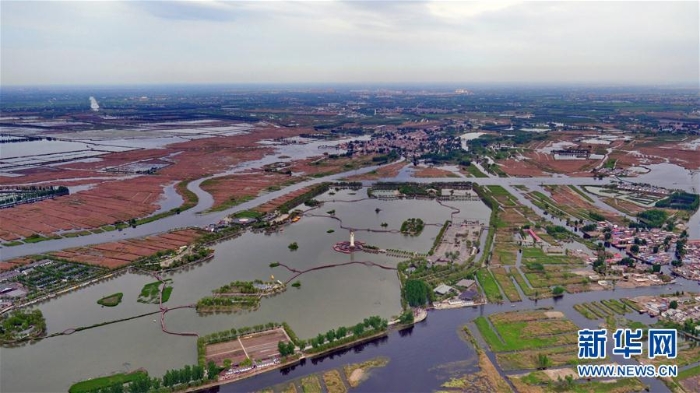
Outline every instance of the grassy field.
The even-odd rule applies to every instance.
[[[485,318],[481,317],[477,318],[475,322],[485,340],[494,352],[528,350],[558,346],[577,343],[576,331],[578,327],[569,320],[561,318],[549,319],[541,312],[511,312],[492,315],[489,320],[493,326],[493,330]]]
[[[477,278],[481,286],[488,301],[496,303],[503,301],[503,297],[498,286],[498,285],[488,269],[483,269],[477,270]]]
[[[485,178],[489,176],[487,175],[482,172],[474,165],[468,165],[470,166],[463,167],[467,173],[473,177],[478,178]]]
[[[124,384],[133,381],[140,375],[147,375],[147,373],[142,371],[136,371],[131,373],[121,373],[79,382],[73,385],[69,389],[69,393],[85,393],[92,392],[120,384]]]
[[[523,263],[534,262],[538,262],[542,264],[581,264],[580,259],[563,255],[547,255],[542,249],[535,247],[528,248],[523,248],[523,253],[522,257]]]
[[[509,301],[513,302],[517,302],[522,300],[509,274],[504,267],[498,268],[492,268],[491,271],[494,277],[502,289],[505,295]]]
[[[678,375],[677,379],[681,380],[684,379],[700,375],[700,365],[698,365],[682,371],[678,371]]]
[[[343,393],[347,392],[347,388],[341,377],[339,370],[334,369],[327,372],[323,373],[323,379],[327,389],[327,393]]]
[[[581,189],[578,188],[578,187],[571,185],[567,186],[589,202],[594,203],[595,201]]]
[[[501,203],[505,206],[515,206],[518,204],[516,199],[504,188],[501,186],[496,185],[492,185],[486,187],[495,198]],[[497,198],[500,196],[506,198]]]
[[[505,247],[499,242],[494,249],[494,253],[498,258],[500,264],[505,265],[515,265],[517,260],[516,254],[517,250],[513,247]]]
[[[317,376],[312,374],[312,375],[306,377],[301,380],[302,391],[305,393],[321,393],[322,389],[321,385]]]
[[[505,352],[496,354],[497,363],[505,370],[511,370],[534,369],[538,368],[537,358],[539,354],[547,355],[553,367],[576,364],[578,361],[578,347],[575,345],[566,345],[564,346],[535,350],[526,350],[514,352]]]
[[[544,371],[535,371],[523,376],[521,375],[514,375],[509,377],[511,381],[517,390],[523,392],[535,392],[554,393],[559,392],[582,393],[602,393],[606,392],[615,393],[628,393],[644,391],[645,386],[638,378],[621,378],[616,380],[603,382],[595,380],[589,381],[582,381],[570,387],[565,387],[562,381],[561,386],[559,381],[550,379]]]

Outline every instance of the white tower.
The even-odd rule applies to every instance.
[[[354,231],[351,231],[350,234],[350,247],[353,248],[355,247],[355,242]]]

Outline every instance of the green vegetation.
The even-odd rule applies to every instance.
[[[488,318],[482,317],[476,318],[475,322],[483,338],[495,352],[524,350],[529,349],[545,348],[576,343],[577,337],[575,333],[578,327],[569,320],[557,318],[553,319],[547,318],[543,311],[535,310],[533,311],[522,311],[494,314]],[[492,328],[489,321],[493,324]]]
[[[293,342],[288,342],[286,343],[282,341],[278,341],[278,350],[281,356],[286,356],[293,355],[295,351],[295,346]]]
[[[157,281],[144,285],[137,300],[137,301],[141,303],[145,303],[158,304],[160,295],[160,286],[161,282]],[[169,298],[170,294],[172,290],[172,287],[167,285],[168,283],[172,283],[172,279],[168,279],[162,284],[164,285],[162,302],[165,303]]]
[[[430,188],[430,185],[415,183],[401,183],[398,187],[398,191],[402,194],[409,196],[424,196],[428,195],[428,188]]]
[[[301,383],[303,393],[322,393],[322,390],[320,382],[318,378],[315,374],[313,374],[306,377],[302,378]]]
[[[581,263],[579,259],[562,255],[549,255],[544,252],[541,248],[533,247],[522,248],[522,261],[526,264],[535,262],[545,265],[574,264]]]
[[[24,242],[30,244],[36,243],[48,240],[56,239],[60,238],[59,236],[47,237],[42,236],[36,233],[35,233],[31,235],[25,238],[24,237]]]
[[[46,323],[41,311],[37,309],[31,311],[17,310],[7,314],[0,319],[0,343],[7,343],[18,342],[39,337],[45,333],[46,329]]]
[[[349,384],[352,388],[356,388],[360,382],[359,380],[351,380],[350,376],[351,377],[354,371],[358,369],[362,370],[366,372],[373,368],[377,368],[386,366],[390,360],[385,357],[378,357],[359,363],[350,364],[343,366],[343,370],[345,375],[348,380]]]
[[[497,268],[492,268],[491,272],[493,276],[498,283],[503,292],[510,302],[517,302],[522,300],[511,278],[511,273],[507,272],[505,268],[501,267]],[[515,268],[511,268],[512,271]]]
[[[333,229],[329,229],[325,232],[328,233],[333,233],[336,231]]]
[[[327,389],[327,393],[346,393],[347,389],[344,382],[342,381],[341,376],[339,370],[334,369],[323,373],[323,379]]]
[[[589,196],[586,192],[579,188],[573,185],[569,185],[568,187],[572,190],[578,194],[586,200],[591,203],[593,203],[595,202],[592,197]]]
[[[655,209],[651,209],[638,213],[638,217],[646,226],[654,228],[659,228],[663,226],[668,217],[668,215],[666,211]]]
[[[102,298],[97,301],[97,303],[103,306],[109,307],[113,307],[117,306],[121,302],[123,295],[123,293],[117,293],[110,295]]]
[[[591,220],[596,221],[605,221],[607,220],[606,217],[594,211],[588,211],[588,215]]]
[[[423,306],[432,301],[432,291],[429,285],[424,282],[425,281],[414,279],[408,279],[404,285],[403,292],[403,296],[410,306],[413,307]]]
[[[677,379],[682,380],[687,378],[694,377],[700,375],[700,365],[699,365],[680,371],[678,373]]]
[[[292,287],[299,288],[301,287],[301,285],[300,281],[296,281],[292,284],[291,285]]]
[[[503,301],[503,297],[497,284],[495,280],[488,269],[484,268],[477,271],[477,278],[483,290],[488,301],[494,303],[499,303]]]
[[[247,218],[258,219],[262,218],[265,214],[252,210],[245,210],[232,214],[233,219],[234,218]]]
[[[476,178],[486,178],[489,176],[482,172],[474,165],[469,165],[462,167],[472,176]]]
[[[214,293],[223,294],[239,293],[244,294],[255,294],[261,292],[253,285],[257,282],[246,281],[235,281],[213,290]],[[257,281],[260,283],[263,281]]]
[[[224,311],[234,311],[240,309],[250,309],[259,307],[260,298],[257,296],[209,296],[201,299],[197,302],[196,307],[197,312],[206,313]]]
[[[441,241],[447,228],[451,223],[451,221],[450,220],[446,220],[435,239],[433,245],[428,253],[428,255],[433,255],[435,249],[437,248]]]
[[[403,222],[400,229],[401,233],[406,234],[413,236],[418,236],[423,231],[424,227],[424,223],[422,219],[418,218],[409,218]]]
[[[288,247],[290,251],[296,251],[299,247],[297,243],[298,242],[294,242],[290,244],[289,243]]]
[[[655,206],[661,208],[667,208],[681,210],[687,210],[694,211],[698,209],[700,202],[700,196],[696,194],[689,193],[682,191],[677,191],[672,194],[668,197],[660,201],[656,202]]]
[[[388,327],[388,321],[378,316],[372,316],[365,319],[361,322],[351,327],[340,327],[337,329],[332,329],[325,334],[319,334],[308,341],[313,348],[306,350],[309,353],[315,353],[338,347],[366,337],[381,333],[386,331]]]
[[[69,393],[90,393],[116,386],[121,387],[123,392],[123,385],[130,382],[135,381],[140,377],[148,377],[147,373],[143,371],[136,371],[131,373],[120,373],[79,382],[73,385],[69,389]]]
[[[306,192],[288,201],[283,203],[279,206],[277,208],[280,212],[284,214],[288,213],[292,209],[319,195],[324,193],[330,189],[330,183],[323,182],[325,183],[318,184],[314,186]]]

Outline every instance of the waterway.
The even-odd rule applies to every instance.
[[[472,321],[477,317],[516,310],[527,310],[539,307],[549,307],[561,312],[581,328],[597,328],[601,321],[592,321],[585,318],[573,309],[574,304],[608,299],[674,292],[678,290],[696,289],[697,284],[679,278],[685,286],[674,285],[672,291],[666,286],[610,290],[567,295],[560,299],[547,299],[536,301],[526,300],[518,303],[492,304],[477,307],[430,311],[426,321],[416,324],[414,328],[406,332],[394,331],[386,338],[329,356],[325,358],[263,374],[239,382],[220,386],[219,392],[254,391],[300,378],[310,374],[322,372],[347,364],[360,362],[378,356],[388,357],[390,361],[385,368],[373,370],[369,379],[360,386],[361,391],[375,392],[382,391],[434,391],[451,378],[471,373],[477,361],[471,345],[461,340],[459,331],[467,325],[478,339],[479,335]],[[668,392],[667,387],[657,380],[646,378],[641,381],[650,386],[652,392]],[[625,318],[646,323],[653,323],[654,319],[645,314],[629,313]],[[610,353],[607,358],[621,364],[634,364]],[[524,373],[502,370],[495,361],[493,354],[488,355],[503,375]]]
[[[551,306],[563,312],[580,326],[592,326],[592,322],[584,319],[570,307],[575,303],[616,297],[669,292],[667,287],[646,288],[568,295],[561,300],[522,301],[514,306],[488,305],[476,308],[431,312],[427,321],[416,326],[410,334],[391,333],[387,339],[315,362],[309,361],[292,369],[264,374],[242,382],[222,387],[225,392],[261,388],[311,373],[380,355],[392,358],[388,367],[372,372],[372,377],[361,388],[368,391],[434,390],[453,374],[445,371],[471,372],[475,361],[473,353],[458,337],[457,330],[479,315],[538,306]],[[37,392],[63,390],[78,380],[143,367],[155,375],[162,375],[166,370],[196,363],[196,339],[164,334],[150,316],[129,321],[48,339],[20,347],[0,349],[0,391],[28,391]],[[169,312],[165,320],[169,329],[175,331],[195,331],[201,334],[271,321],[287,321],[303,339],[341,325],[348,325],[372,314],[388,318],[399,313],[399,284],[395,272],[359,265],[310,272],[299,277],[302,287],[263,301],[256,312],[199,316],[192,308]],[[269,235],[248,233],[217,245],[214,259],[204,265],[172,274],[174,290],[168,305],[191,304],[217,287],[235,280],[266,279],[271,275],[283,280],[291,275],[281,268],[269,268],[270,262],[279,261],[299,269],[354,260],[370,260],[384,264],[396,264],[400,259],[374,254],[344,255],[330,250],[334,242],[347,239],[348,234],[337,221],[323,217],[306,217],[282,232]],[[154,280],[144,275],[125,274],[39,305],[47,320],[49,333],[155,311],[158,306],[136,303],[141,286]],[[2,258],[147,235],[178,227],[209,224],[233,212],[249,208],[301,187],[375,169],[374,167],[307,181],[278,192],[268,194],[224,212],[197,215],[212,205],[210,196],[199,188],[200,181],[191,183],[189,188],[200,196],[200,205],[188,212],[124,231],[2,249]],[[319,198],[328,201],[317,213],[334,210],[348,228],[378,228],[383,221],[396,229],[404,218],[421,217],[426,223],[442,223],[453,211],[432,201],[389,201],[365,200],[349,203],[342,200],[363,199],[367,192],[343,190],[332,196],[328,194]],[[385,248],[396,248],[427,252],[440,227],[427,225],[422,236],[412,238],[397,234],[357,232],[355,238]],[[588,178],[497,178],[469,179],[484,185],[496,184],[505,186],[520,185],[536,188],[541,184],[605,184]],[[679,170],[666,172],[664,168],[654,168],[642,181],[653,183],[660,179],[685,189],[700,188],[698,175]],[[486,220],[490,212],[481,202],[447,202],[462,209],[458,217]],[[102,308],[94,301],[115,292],[124,292],[122,304],[115,308]],[[294,145],[297,157],[319,151],[314,146]],[[675,286],[672,291],[697,288],[697,284],[680,279],[685,286]],[[667,391],[657,380],[644,380],[655,391]],[[405,175],[414,181],[465,181],[461,179],[413,179],[408,171]],[[278,160],[271,156],[237,170]],[[295,240],[300,249],[292,253],[286,246]],[[33,370],[41,370],[41,378],[27,371],[30,364]],[[700,214],[695,214],[690,222],[700,223]],[[531,203],[519,197],[521,202],[534,208]],[[691,224],[691,237],[698,237]]]
[[[78,380],[144,367],[153,375],[162,375],[166,370],[196,363],[196,338],[169,335],[162,333],[156,315],[42,340],[35,344],[14,348],[3,348],[0,363],[3,374],[0,391],[27,391],[38,392],[64,390]],[[301,338],[308,338],[335,327],[352,325],[373,314],[387,319],[400,313],[400,285],[395,271],[360,265],[351,265],[306,273],[298,277],[302,288],[291,288],[278,296],[263,299],[259,309],[253,312],[200,316],[192,309],[175,310],[166,315],[169,331],[193,331],[202,334],[274,321],[287,321]],[[277,233],[269,234],[247,232],[240,237],[217,244],[213,261],[169,275],[173,280],[173,291],[167,306],[192,304],[202,297],[210,295],[212,290],[233,281],[276,278],[285,281],[294,274],[281,267],[269,268],[271,262],[280,261],[299,270],[329,264],[353,261],[371,261],[393,267],[402,259],[379,254],[359,253],[348,255],[332,251],[332,244],[349,238],[349,232],[336,220],[326,217],[309,216]],[[427,253],[442,225],[454,211],[432,200],[386,201],[366,198],[366,188],[356,191],[344,190],[319,196],[327,203],[312,212],[320,215],[332,209],[345,227],[356,228],[356,239],[383,248],[400,249]],[[154,280],[148,276],[128,273],[105,282],[99,283],[39,305],[46,318],[48,334],[155,311],[158,306],[135,302],[143,285]],[[421,235],[413,237],[395,233],[364,232],[365,228],[382,229],[381,223],[386,222],[389,229],[398,229],[405,218],[420,217],[428,224]],[[481,202],[455,201],[446,204],[462,209],[457,218],[488,220],[491,211]],[[117,292],[125,294],[122,303],[114,308],[100,307],[95,300]],[[42,379],[25,371],[28,364],[42,370]],[[299,244],[298,251],[289,251],[288,246],[292,241]]]

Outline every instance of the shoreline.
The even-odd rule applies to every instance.
[[[244,374],[237,378],[233,378],[216,381],[208,384],[204,384],[196,387],[190,387],[183,392],[195,392],[241,381],[261,374],[291,366],[296,365],[307,359],[311,360],[367,343],[387,336],[394,330],[401,330],[412,327],[417,323],[424,321],[427,317],[427,312],[423,318],[408,325],[392,325],[384,331],[342,345],[337,347],[330,348],[320,352],[309,354],[303,354],[298,358],[271,366],[265,367],[251,373]]]

